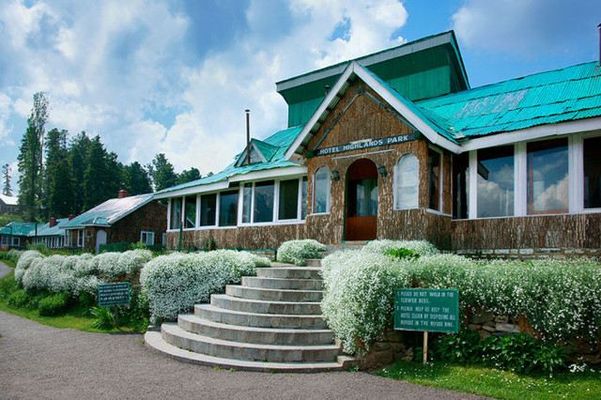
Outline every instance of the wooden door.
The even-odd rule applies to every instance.
[[[367,159],[360,159],[351,164],[347,172],[346,193],[346,208],[345,239],[349,241],[364,240],[374,240],[377,236],[377,225],[378,191],[377,180],[378,174],[376,165],[371,161]]]

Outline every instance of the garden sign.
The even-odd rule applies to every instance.
[[[398,291],[395,298],[394,327],[397,330],[424,331],[423,362],[427,363],[428,339],[428,332],[458,333],[459,327],[459,295],[457,289],[440,289],[406,288]]]
[[[122,282],[120,283],[103,283],[98,286],[98,295],[97,297],[98,301],[98,305],[102,307],[108,306],[121,305],[129,305],[130,301],[131,290],[131,286],[129,282]]]

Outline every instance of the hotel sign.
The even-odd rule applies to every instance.
[[[405,134],[375,139],[368,139],[351,142],[346,144],[328,147],[317,149],[311,152],[310,156],[322,156],[357,150],[396,144],[407,142],[415,140],[419,137],[419,133],[413,133],[411,134]]]
[[[394,324],[395,329],[400,330],[457,333],[459,329],[459,295],[457,289],[402,289],[397,292],[395,301]]]

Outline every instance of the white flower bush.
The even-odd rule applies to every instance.
[[[227,284],[240,282],[242,275],[254,275],[256,266],[269,266],[269,260],[246,252],[240,252],[229,250],[217,250],[212,252],[187,254],[181,253],[174,253],[156,258],[148,262],[143,268],[140,275],[140,281],[144,292],[148,299],[152,321],[175,319],[180,312],[191,310],[195,303],[207,302],[211,294],[222,292]]]
[[[396,290],[409,285],[409,275],[404,261],[396,260],[384,255],[359,251],[348,251],[341,254],[335,253],[324,259],[324,281],[326,290],[321,304],[323,313],[330,327],[341,341],[346,352],[351,353],[359,353],[369,350],[370,345],[381,335],[386,327],[391,325]]]
[[[41,253],[35,250],[29,250],[22,253],[19,258],[17,262],[14,275],[14,279],[20,284],[22,284],[22,279],[25,272],[31,265],[31,264],[35,259],[43,257]]]
[[[305,265],[307,259],[320,258],[326,250],[326,246],[315,240],[309,239],[304,240],[293,240],[282,243],[278,249],[277,254],[277,261],[287,263],[291,263],[297,265]]]
[[[391,293],[403,287],[454,288],[459,289],[461,310],[473,312],[484,311],[503,316],[524,317],[536,332],[544,339],[561,343],[574,339],[581,339],[599,343],[601,335],[601,263],[587,259],[518,261],[476,261],[452,254],[436,254],[425,245],[421,248],[429,253],[418,258],[399,260],[380,254],[390,248],[389,244],[372,244],[368,250],[335,252],[322,260],[325,293],[322,308],[329,325],[343,343],[345,350],[353,353],[363,351],[389,327],[392,319]],[[392,247],[410,247],[394,245]]]
[[[383,254],[390,249],[403,248],[411,250],[422,256],[426,256],[439,254],[439,250],[434,245],[427,241],[419,240],[374,240],[367,243],[361,250],[365,252]]]
[[[152,252],[148,250],[137,249],[126,251],[121,253],[113,252],[102,253],[94,257],[94,268],[102,275],[109,279],[113,279],[127,275],[134,275],[138,273],[146,263],[152,259]]]

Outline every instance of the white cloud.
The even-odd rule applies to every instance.
[[[137,0],[134,1],[76,2],[60,7],[51,2],[39,2],[30,8],[17,1],[0,5],[0,26],[5,26],[10,42],[0,45],[0,55],[12,58],[11,82],[15,85],[3,89],[11,99],[13,117],[26,118],[30,112],[32,95],[37,91],[48,91],[50,100],[50,124],[74,132],[85,130],[92,134],[100,133],[109,149],[117,152],[124,162],[136,160],[146,164],[157,152],[164,152],[179,170],[195,166],[205,173],[223,168],[243,146],[245,134],[243,109],[252,108],[251,125],[253,136],[262,138],[286,126],[286,102],[274,91],[276,81],[323,66],[399,44],[403,38],[390,36],[407,21],[407,13],[402,3],[396,0],[347,2],[341,1],[292,0],[275,10],[271,2],[252,1],[246,13],[248,29],[227,47],[212,51],[193,64],[183,56],[195,51],[185,39],[186,32],[192,22],[164,2]],[[344,20],[351,22],[345,38],[330,39],[337,25]]]

